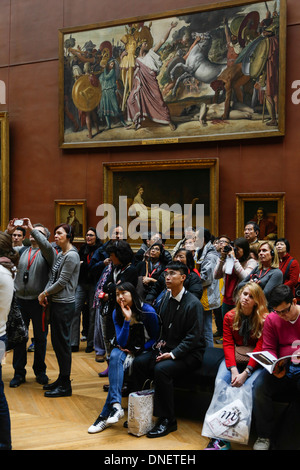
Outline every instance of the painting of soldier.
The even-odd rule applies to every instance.
[[[285,0],[260,1],[251,3],[242,0],[223,7],[199,7],[199,11],[186,10],[177,16],[150,17],[120,24],[81,27],[78,31],[60,30],[60,79],[63,83],[60,87],[60,143],[62,147],[67,146],[135,145],[141,143],[174,143],[201,140],[217,140],[226,135],[231,138],[250,137],[264,137],[284,133],[284,76],[281,62],[285,54]]]

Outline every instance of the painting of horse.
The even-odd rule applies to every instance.
[[[285,134],[285,76],[286,0],[259,1],[239,0],[157,15],[77,28],[65,28],[59,31],[60,56],[60,120],[60,144],[61,148],[158,144],[227,139],[270,137]]]

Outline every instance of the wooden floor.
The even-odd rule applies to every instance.
[[[12,431],[12,440],[13,450],[146,450],[150,451],[169,450],[184,451],[205,449],[209,439],[201,436],[202,425],[200,421],[178,417],[178,430],[162,438],[150,439],[144,436],[138,438],[129,434],[122,424],[127,418],[127,412],[121,421],[102,432],[92,435],[87,432],[88,428],[95,420],[104,405],[106,394],[103,390],[103,384],[108,383],[108,378],[99,378],[98,373],[106,368],[105,363],[100,364],[96,362],[94,353],[85,353],[86,342],[82,342],[80,348],[80,352],[73,353],[72,366],[72,385],[73,393],[71,397],[55,398],[45,398],[42,386],[36,382],[32,369],[33,353],[28,353],[28,358],[26,382],[16,389],[10,388],[9,383],[13,376],[12,353],[7,354],[6,361],[2,368],[5,393],[10,411]],[[48,344],[46,357],[47,373],[51,381],[57,379],[57,362],[50,343]],[[249,447],[232,444],[233,450],[248,450]],[[127,407],[127,399],[123,399],[123,407]]]

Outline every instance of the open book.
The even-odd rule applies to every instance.
[[[300,353],[295,353],[291,355],[285,356],[278,359],[273,355],[267,351],[262,351],[260,352],[246,353],[255,360],[265,368],[267,369],[270,374],[275,373],[276,375],[282,371],[284,371],[286,365],[290,360],[298,365],[300,362]]]

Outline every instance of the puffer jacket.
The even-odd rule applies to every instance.
[[[222,298],[220,280],[214,278],[214,271],[219,258],[216,250],[212,243],[208,242],[204,247],[199,259],[196,259],[196,266],[200,274],[201,281],[203,286],[203,294],[201,300],[201,302],[205,311],[215,309],[220,307],[222,303]]]

